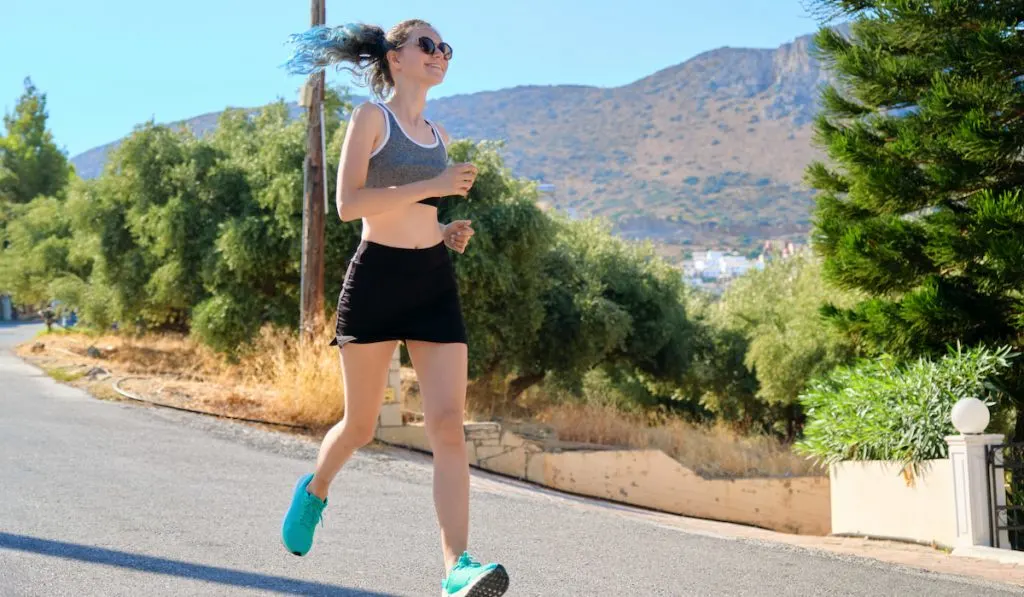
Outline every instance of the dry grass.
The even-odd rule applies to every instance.
[[[658,449],[707,478],[726,478],[822,475],[826,472],[809,460],[793,453],[789,446],[772,437],[740,434],[724,425],[708,427],[695,425],[676,417],[654,414],[646,417],[623,411],[602,401],[602,386],[587,385],[585,403],[576,403],[537,387],[523,394],[517,402],[509,404],[503,396],[503,380],[478,379],[471,383],[467,395],[467,410],[472,420],[495,420],[516,421],[513,425],[519,431],[542,438],[555,438],[559,441],[639,449]],[[406,407],[416,411],[422,402],[413,373],[403,372],[403,402]]]
[[[344,393],[337,348],[320,339],[305,345],[293,333],[267,327],[239,361],[231,362],[186,337],[166,335],[131,338],[116,336],[91,337],[78,334],[56,334],[39,337],[49,355],[68,355],[72,366],[101,366],[117,376],[134,375],[142,377],[126,384],[126,389],[155,399],[223,413],[322,428],[339,421],[343,413]],[[796,476],[824,474],[811,462],[793,454],[785,444],[766,436],[742,436],[724,426],[700,427],[672,417],[643,417],[600,402],[600,387],[588,389],[589,401],[582,404],[568,401],[536,389],[525,394],[517,404],[505,404],[500,394],[501,380],[477,380],[470,388],[467,409],[474,420],[517,419],[542,428],[561,441],[645,449],[660,449],[686,466],[708,477]],[[414,373],[408,369],[403,370],[403,407],[416,411],[423,410]],[[58,371],[55,376],[74,381],[82,375],[65,361],[46,367]],[[99,359],[88,358],[86,351],[91,345],[102,351]]]
[[[103,367],[117,376],[133,375],[149,379],[129,384],[131,391],[144,394],[159,393],[156,399],[169,399],[178,404],[188,403],[238,416],[248,416],[318,428],[336,423],[342,415],[343,388],[337,347],[330,346],[319,334],[316,341],[302,344],[294,333],[267,327],[237,362],[230,362],[221,355],[182,335],[166,334],[135,337],[114,335],[92,336],[81,334],[44,334],[33,341],[45,344],[48,353],[60,356],[77,357],[77,362]],[[100,358],[90,358],[87,351],[92,346],[100,351]]]
[[[265,327],[251,352],[229,373],[245,387],[263,387],[267,392],[264,402],[265,407],[279,419],[316,427],[326,426],[338,421],[343,414],[344,394],[338,347],[329,345],[319,334],[313,342],[302,342],[295,334]]]
[[[127,374],[160,376],[165,375],[186,379],[205,380],[218,376],[224,370],[224,361],[210,350],[184,336],[171,334],[150,335],[139,338],[130,336],[111,335],[93,336],[71,333],[41,335],[36,340],[58,351],[67,351],[88,359],[88,349],[92,347],[99,350],[101,357],[96,359]]]
[[[785,445],[773,438],[765,436],[741,436],[724,425],[701,427],[676,418],[668,418],[652,424],[639,416],[621,412],[612,406],[588,404],[562,404],[547,408],[537,416],[537,420],[551,426],[560,440],[645,449],[660,449],[684,465],[707,477],[747,477],[820,475],[824,472],[807,459],[797,456]]]

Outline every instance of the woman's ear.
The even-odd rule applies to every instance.
[[[400,65],[400,55],[397,49],[391,49],[386,53],[385,58],[391,71],[391,72],[395,72]]]

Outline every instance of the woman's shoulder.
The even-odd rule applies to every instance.
[[[441,137],[441,139],[445,146],[448,146],[450,143],[450,139],[449,135],[443,126],[439,122],[431,120],[430,124],[434,126]]]
[[[384,122],[384,110],[378,102],[370,100],[361,103],[354,107],[351,116],[352,120],[358,120]]]
[[[383,133],[387,130],[388,126],[385,115],[382,108],[375,102],[371,101],[367,101],[358,105],[352,110],[350,126],[351,127],[361,130],[373,131],[378,134]]]

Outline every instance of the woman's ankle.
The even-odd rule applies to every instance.
[[[442,548],[445,567],[445,572],[446,574],[450,572],[458,562],[460,557],[464,550],[457,553],[445,548]]]
[[[314,473],[314,477],[310,481],[306,488],[307,492],[323,501],[326,501],[329,487],[329,484],[321,484],[318,478]]]

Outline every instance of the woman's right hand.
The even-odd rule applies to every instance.
[[[475,165],[471,163],[459,163],[448,167],[442,174],[435,178],[437,194],[442,197],[455,195],[466,197],[474,182],[478,171]]]

